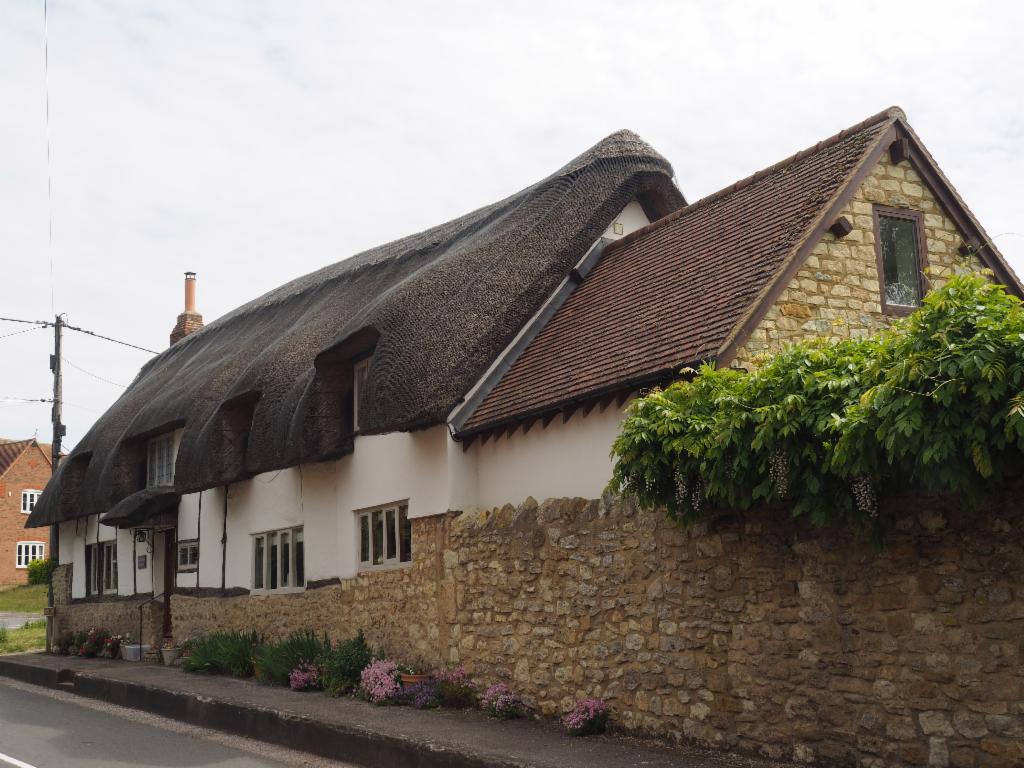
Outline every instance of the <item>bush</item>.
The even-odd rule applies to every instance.
[[[78,655],[84,657],[95,657],[101,654],[105,646],[109,634],[106,629],[93,627],[86,634],[78,649]]]
[[[981,276],[958,276],[925,298],[922,308],[879,335],[835,343],[818,340],[794,345],[751,373],[705,365],[690,381],[679,381],[634,401],[613,448],[614,466],[610,489],[634,497],[643,508],[665,507],[676,518],[689,523],[719,508],[745,509],[757,504],[782,504],[795,516],[807,515],[817,525],[837,523],[879,534],[889,521],[881,519],[877,498],[898,488],[917,487],[931,493],[957,493],[970,501],[1021,476],[1024,454],[1024,310],[1019,300]]]
[[[28,566],[28,585],[47,585],[50,583],[53,571],[57,564],[55,558],[45,558],[31,561]]]
[[[505,683],[499,683],[488,687],[480,701],[481,706],[490,716],[502,719],[512,719],[520,717],[526,714],[526,706],[519,695],[514,693]]]
[[[288,680],[291,690],[302,691],[317,690],[321,688],[321,680],[320,671],[317,665],[312,663],[302,663],[291,672]]]
[[[609,717],[609,709],[607,704],[604,700],[597,698],[587,698],[577,702],[572,710],[563,719],[563,723],[570,734],[579,736],[604,733]]]
[[[445,707],[464,708],[475,707],[478,703],[480,691],[480,685],[473,680],[462,665],[439,670],[435,676],[440,704]]]
[[[439,683],[432,678],[403,688],[401,694],[401,701],[417,709],[435,709],[441,706]]]
[[[254,670],[253,656],[256,649],[260,644],[260,637],[255,630],[248,631],[216,631],[195,640],[191,655],[183,663],[183,667],[186,671],[214,674],[227,674],[237,677],[250,677]]]
[[[401,695],[400,674],[396,662],[388,660],[379,659],[373,661],[360,673],[360,694],[369,701],[376,704],[384,704],[395,700]]]
[[[283,640],[265,645],[256,649],[254,660],[256,678],[265,683],[288,685],[291,672],[302,664],[315,665],[330,649],[330,643],[326,635],[322,640],[311,630],[295,631]]]
[[[360,631],[355,637],[340,643],[335,647],[323,654],[320,660],[322,686],[329,695],[338,696],[351,692],[359,686],[361,673],[371,662],[373,655],[365,640],[364,634]]]

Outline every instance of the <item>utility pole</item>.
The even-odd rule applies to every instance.
[[[51,475],[57,473],[61,452],[62,438],[67,431],[62,422],[62,335],[64,324],[62,315],[56,315],[54,325],[54,352],[50,358],[50,367],[53,374],[53,398],[51,419],[52,423]],[[48,591],[47,649],[52,648],[53,636],[54,602],[52,579]],[[59,564],[59,524],[53,523],[50,527],[50,559],[56,558]]]

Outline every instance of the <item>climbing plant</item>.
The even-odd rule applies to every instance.
[[[776,504],[817,524],[836,523],[863,529],[882,530],[878,499],[898,488],[914,487],[973,498],[1024,473],[1024,310],[1019,300],[980,275],[957,276],[927,296],[919,310],[878,335],[835,343],[816,340],[795,344],[752,372],[716,368],[708,364],[679,381],[634,400],[613,447],[614,473],[609,489],[631,495],[645,508],[664,507],[682,522],[690,522],[717,508],[744,509],[756,504]]]

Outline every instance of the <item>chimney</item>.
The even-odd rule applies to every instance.
[[[178,315],[176,324],[170,335],[170,345],[174,344],[186,336],[202,328],[204,324],[202,316],[196,309],[196,272],[185,272],[185,307],[184,312]]]

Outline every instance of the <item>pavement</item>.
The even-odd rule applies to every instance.
[[[30,653],[0,656],[0,676],[190,723],[358,765],[376,768],[717,768],[765,768],[780,764],[688,748],[666,748],[615,735],[578,738],[567,736],[551,721],[497,721],[477,711],[434,710],[421,711],[406,707],[380,707],[350,698],[331,698],[319,693],[302,693],[245,680],[185,673],[179,669],[150,664]]]
[[[0,612],[0,627],[5,627],[9,629],[16,629],[21,627],[26,623],[32,621],[39,621],[44,618],[41,614],[6,612]]]

